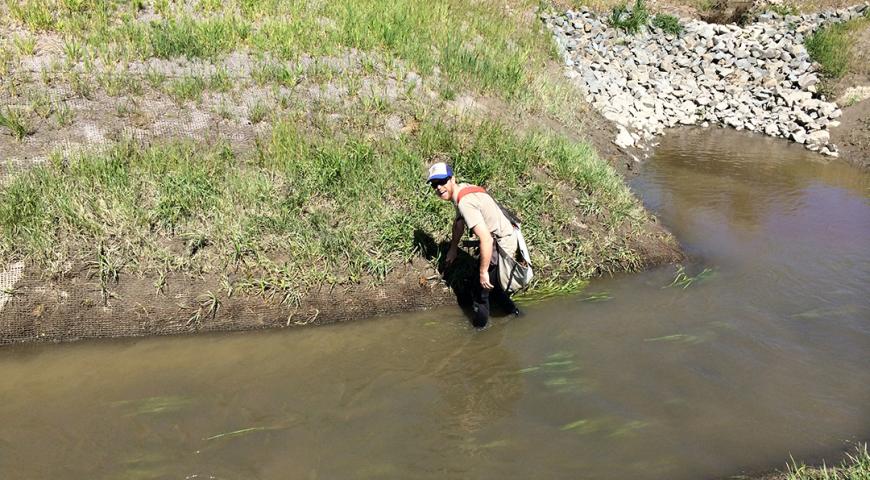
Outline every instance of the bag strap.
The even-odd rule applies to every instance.
[[[486,193],[486,191],[483,187],[477,186],[468,186],[459,191],[457,195],[457,206],[461,202],[462,198],[467,194],[474,193]]]

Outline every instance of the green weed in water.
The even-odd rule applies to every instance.
[[[712,332],[707,332],[700,335],[679,334],[675,334],[658,337],[644,339],[644,342],[672,342],[690,344],[699,344],[710,340],[716,335]]]
[[[587,427],[591,422],[587,419],[582,419],[575,421],[562,426],[560,430],[564,431],[577,429],[583,427]]]
[[[686,273],[684,266],[680,265],[672,282],[664,288],[676,287],[686,289],[691,286],[714,276],[715,272],[712,268],[705,268],[699,273],[693,276]]]
[[[649,426],[649,422],[638,420],[631,420],[625,421],[621,419],[606,416],[594,419],[584,418],[568,423],[560,427],[560,431],[569,431],[581,435],[585,435],[593,433],[603,434],[609,437],[621,438],[636,435],[638,431]]]
[[[637,434],[637,431],[647,427],[649,424],[649,422],[633,420],[625,423],[617,427],[609,433],[608,437],[622,437],[633,436]]]
[[[251,434],[257,432],[281,430],[289,428],[293,425],[291,421],[285,425],[263,426],[248,427],[215,435],[202,439],[208,441],[222,439],[227,439],[239,437]]]
[[[612,300],[613,296],[606,292],[601,292],[599,293],[595,293],[583,298],[582,301],[587,302],[602,302]]]
[[[141,399],[131,400],[125,400],[113,402],[112,406],[128,409],[131,411],[126,416],[150,415],[159,414],[177,411],[187,407],[193,403],[190,398],[178,396],[156,396]]]
[[[530,374],[534,373],[537,378],[540,378],[544,386],[555,393],[559,394],[586,390],[589,386],[588,381],[580,377],[574,372],[578,372],[580,368],[574,359],[574,354],[570,352],[557,352],[550,355],[543,361],[539,364],[530,366],[517,371],[518,374]]]
[[[527,305],[537,303],[551,298],[579,293],[589,284],[587,280],[574,278],[570,280],[562,282],[554,280],[544,282],[536,283],[529,289],[520,293],[513,297],[516,302],[521,305]]]
[[[860,308],[858,305],[851,304],[832,307],[821,307],[790,315],[789,318],[802,319],[810,319],[829,318],[859,313]]]

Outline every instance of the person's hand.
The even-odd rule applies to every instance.
[[[448,266],[452,264],[456,259],[458,254],[458,250],[454,248],[453,248],[448,251],[446,258],[446,263]]]
[[[490,278],[489,273],[488,271],[484,271],[480,273],[480,283],[482,287],[486,290],[490,290],[493,289],[493,285],[490,282]]]

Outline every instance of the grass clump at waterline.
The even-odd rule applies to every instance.
[[[839,466],[831,467],[824,466],[820,467],[811,467],[804,465],[798,465],[794,461],[788,466],[788,470],[783,478],[785,480],[870,480],[870,454],[866,443],[858,446],[853,453],[847,454],[847,457]]]
[[[835,80],[841,77],[849,71],[870,71],[862,52],[856,52],[853,47],[857,33],[870,27],[870,9],[862,17],[843,23],[835,24],[819,29],[805,40],[805,46],[812,59],[820,64],[823,74],[829,78]]]
[[[171,271],[193,275],[240,273],[226,289],[262,293],[280,293],[286,300],[298,300],[313,286],[383,281],[387,274],[421,255],[421,237],[446,238],[453,207],[435,197],[423,182],[426,159],[447,156],[463,180],[486,185],[500,201],[512,206],[522,216],[542,282],[592,275],[598,268],[631,269],[641,264],[637,254],[627,246],[630,233],[647,216],[617,175],[587,144],[542,134],[519,135],[498,124],[470,125],[424,121],[416,135],[376,141],[357,131],[331,137],[300,129],[294,122],[285,120],[249,155],[236,155],[227,147],[204,148],[184,142],[148,147],[125,141],[103,151],[78,153],[66,158],[54,154],[49,162],[13,176],[0,190],[0,261],[26,260],[54,273],[63,273],[80,265],[109,265],[113,276],[128,274],[162,276]],[[581,221],[590,226],[581,236],[571,227]]]

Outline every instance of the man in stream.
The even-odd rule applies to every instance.
[[[445,201],[452,201],[456,209],[456,216],[453,222],[451,239],[446,261],[448,267],[456,260],[460,241],[467,227],[479,239],[479,266],[477,279],[473,281],[473,306],[472,324],[479,329],[486,326],[490,312],[490,297],[499,300],[510,314],[521,316],[520,311],[502,287],[499,274],[499,248],[504,255],[514,258],[518,247],[518,239],[513,225],[499,206],[483,188],[463,183],[456,183],[452,169],[447,163],[439,162],[430,166],[427,181],[437,195]]]

